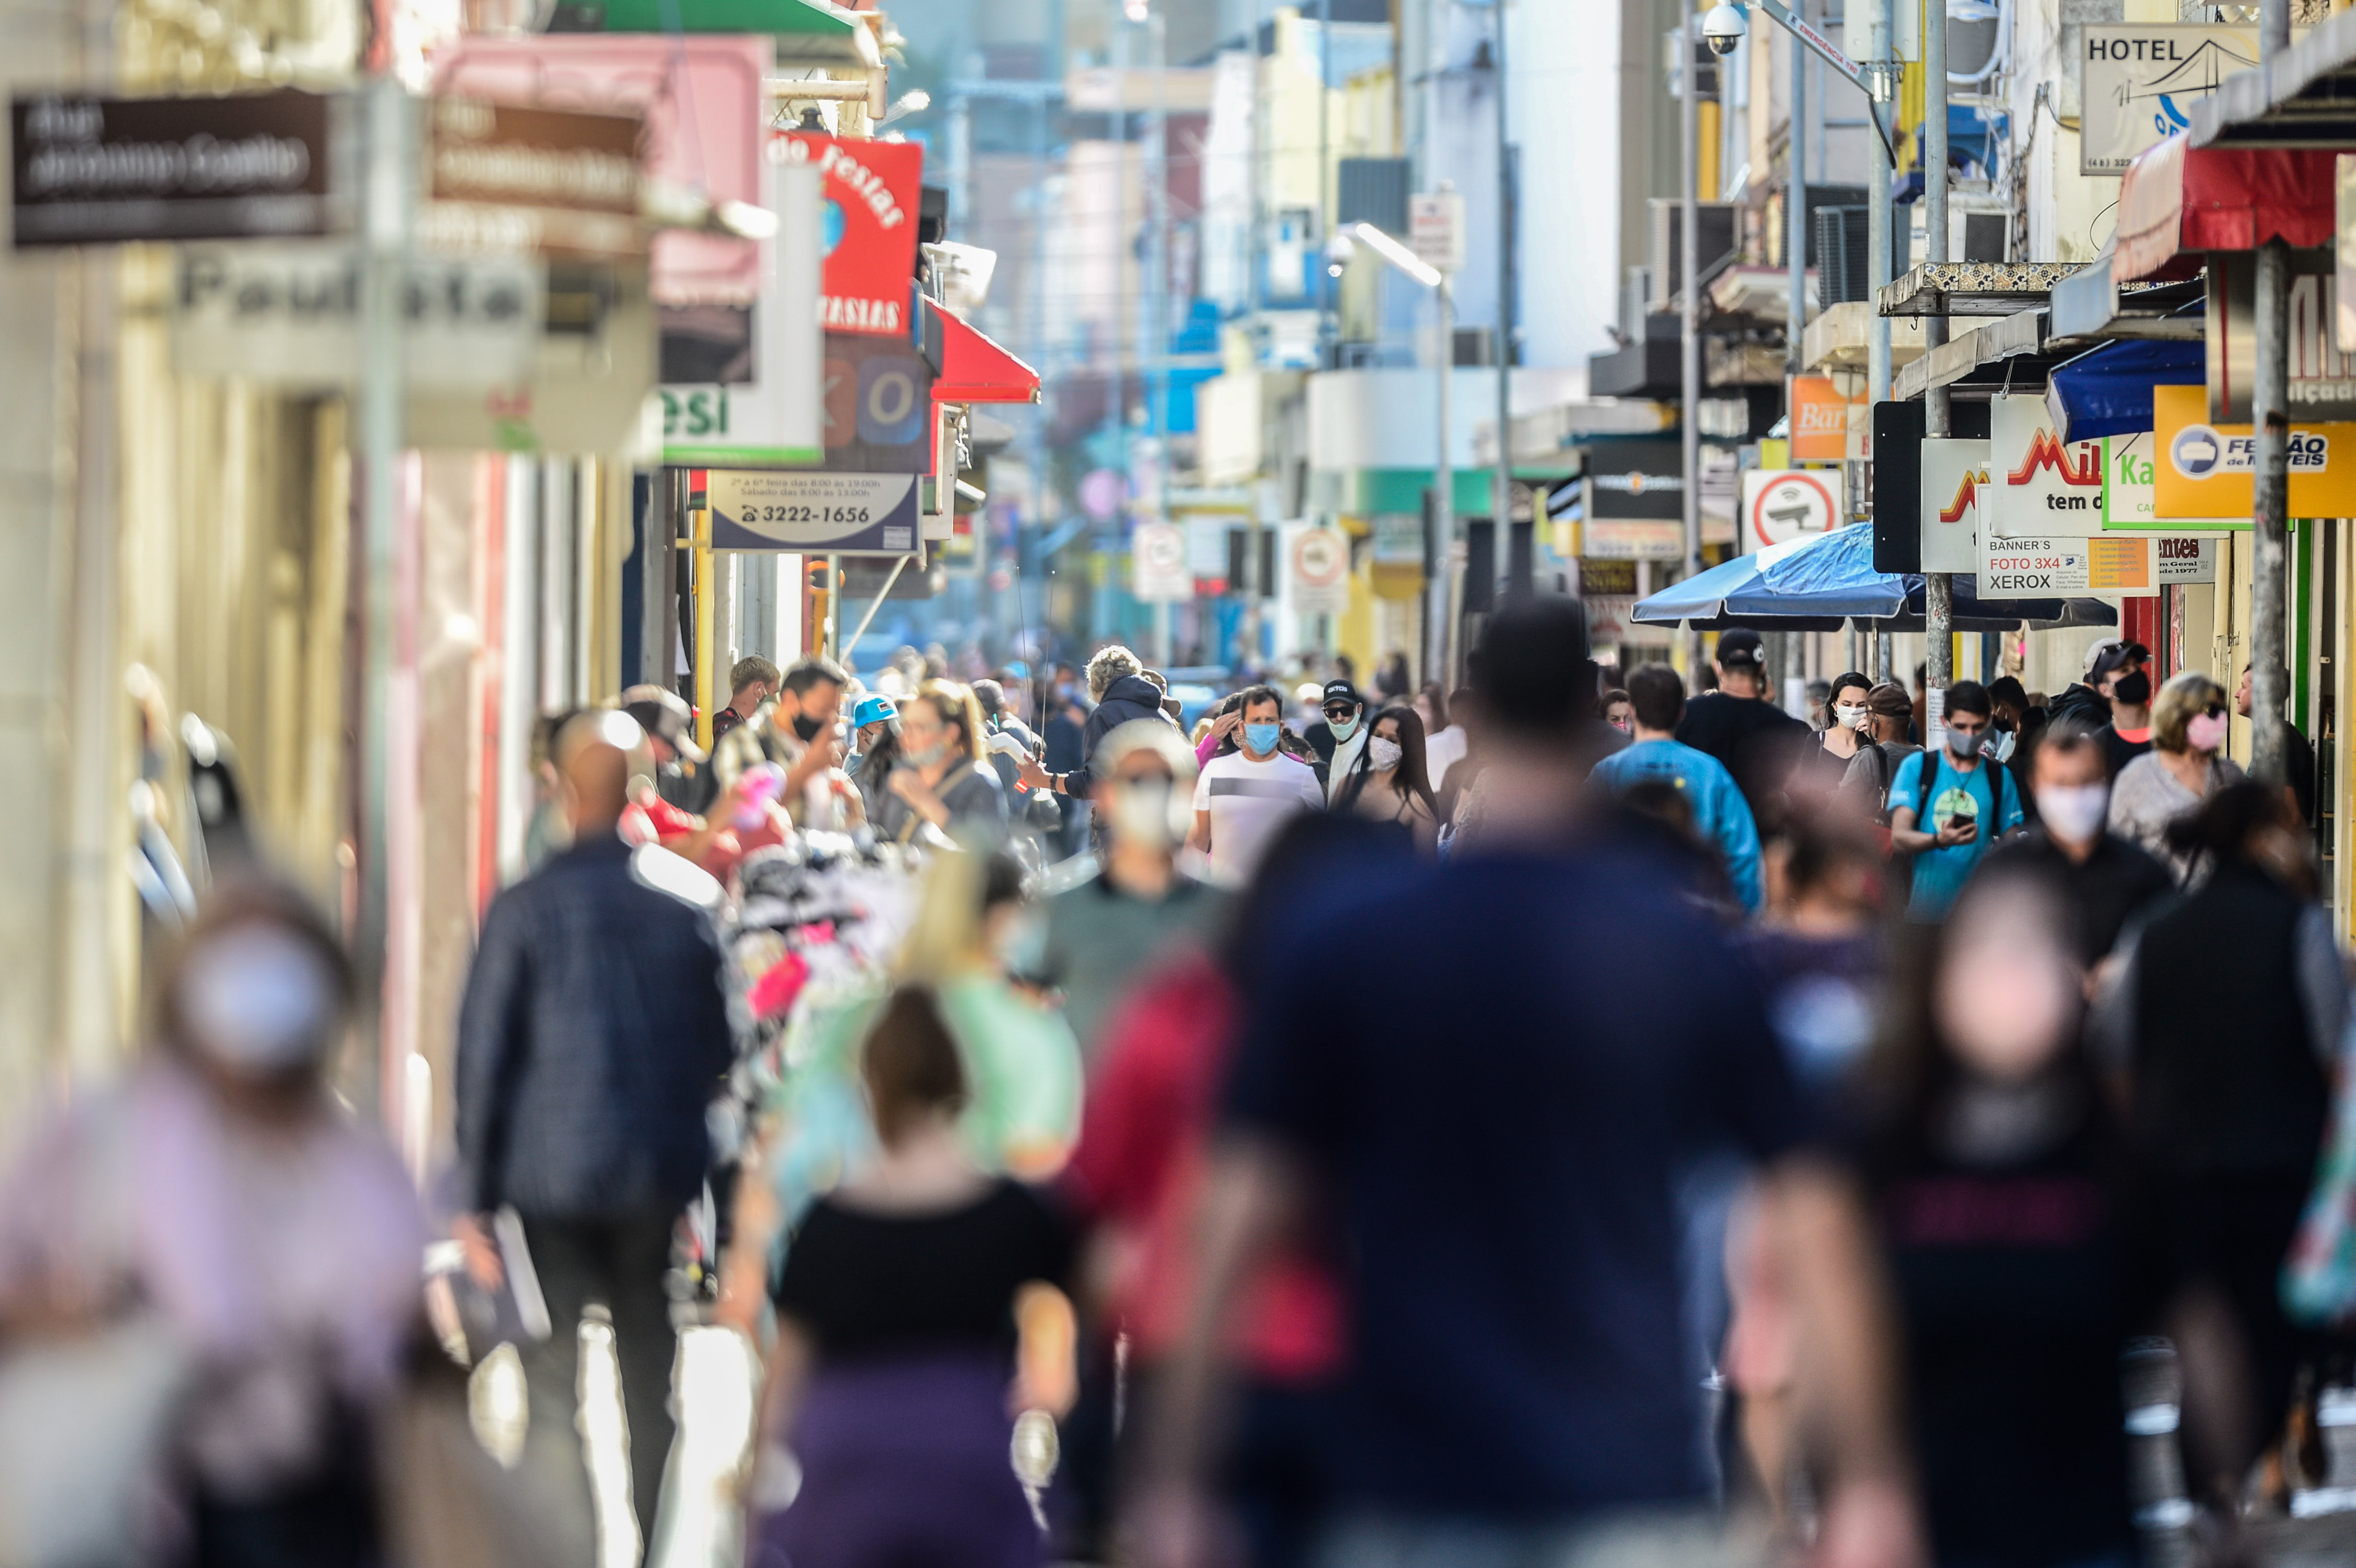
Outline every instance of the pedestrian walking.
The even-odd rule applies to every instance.
[[[391,1149],[331,1093],[328,1078],[351,1018],[353,975],[326,920],[294,890],[249,870],[215,885],[158,975],[156,1018],[145,1049],[119,1083],[81,1092],[23,1134],[0,1192],[0,1525],[14,1561],[368,1567],[384,1561],[378,1486],[390,1455],[376,1446],[417,1329],[423,1226],[412,1186]]]
[[[588,1517],[587,1477],[574,1423],[582,1314],[594,1301],[611,1315],[630,1442],[632,1493],[642,1536],[650,1537],[673,1427],[669,1404],[676,1340],[666,1288],[675,1222],[703,1183],[711,1153],[704,1113],[734,1055],[712,914],[722,891],[708,876],[659,847],[631,848],[616,832],[645,741],[635,723],[617,712],[590,712],[567,723],[553,753],[573,844],[497,897],[485,914],[458,1022],[455,1091],[462,1237],[478,1279],[497,1283],[505,1262],[491,1238],[499,1211],[513,1210],[552,1332],[524,1348],[531,1401],[530,1440],[558,1486],[577,1482],[576,1506]]]
[[[1865,1122],[1858,1153],[1901,1318],[1910,1431],[1936,1563],[2047,1568],[2136,1561],[2118,1356],[2131,1337],[2151,1332],[2168,1283],[2167,1264],[2123,1138],[2079,1040],[2084,976],[2075,959],[2077,920],[2047,880],[1987,864],[1956,902],[1944,926],[1898,979],[1890,1031],[1865,1069]]]
[[[1781,820],[1786,785],[1794,769],[1802,764],[1812,737],[1806,725],[1769,701],[1761,636],[1748,628],[1733,628],[1719,635],[1715,660],[1718,690],[1698,694],[1687,703],[1675,739],[1716,758],[1734,778],[1762,835],[1772,835]],[[1628,689],[1636,690],[1632,672]]]
[[[1763,900],[1760,837],[1749,808],[1731,774],[1717,759],[1674,738],[1686,705],[1683,682],[1671,667],[1645,664],[1630,675],[1634,729],[1632,745],[1594,763],[1593,783],[1619,797],[1644,784],[1665,785],[1681,800],[1700,841],[1715,849],[1735,897],[1745,912],[1757,913]]]
[[[678,810],[698,815],[708,814],[718,796],[718,785],[705,751],[693,741],[692,713],[682,698],[662,687],[648,684],[626,688],[620,695],[620,708],[646,732],[656,760],[655,786],[659,799]]]
[[[1487,621],[1472,667],[1490,750],[1479,846],[1440,864],[1379,873],[1288,934],[1250,993],[1204,1183],[1188,1334],[1143,1429],[1144,1484],[1132,1503],[1140,1549],[1151,1563],[1205,1563],[1216,1540],[1207,1501],[1219,1456],[1210,1432],[1227,1384],[1216,1329],[1277,1237],[1323,1231],[1353,1261],[1344,1277],[1352,1347],[1329,1450],[1336,1508],[1317,1555],[1334,1568],[1625,1561],[1705,1564],[1740,1560],[1712,1515],[1701,1380],[1680,1308],[1679,1223],[1670,1197],[1683,1150],[1723,1141],[1762,1164],[1771,1249],[1803,1283],[1806,1387],[1825,1434],[1822,1541],[1837,1561],[1910,1563],[1913,1525],[1882,1376],[1888,1344],[1863,1279],[1864,1222],[1804,1157],[1799,1103],[1751,983],[1717,932],[1642,863],[1574,847],[1597,693],[1580,607],[1552,598],[1505,604]],[[1447,974],[1448,985],[1301,984],[1301,976]]]
[[[2189,879],[2198,868],[2170,840],[2169,826],[2196,811],[2203,800],[2246,778],[2240,765],[2221,754],[2230,729],[2223,689],[2201,671],[2186,671],[2170,679],[2151,708],[2149,750],[2132,757],[2115,774],[2108,811],[2110,831],[2136,843],[2168,865],[2179,882]],[[2106,739],[2105,747],[2115,758],[2118,749]]]
[[[1990,731],[1991,705],[1987,690],[1976,682],[1956,682],[1946,693],[1944,745],[1909,757],[1900,768],[1890,789],[1890,829],[1894,847],[1912,855],[1912,888],[1906,917],[1919,922],[1943,919],[1979,860],[1995,840],[2021,824],[2022,811],[2018,792],[2001,768],[1987,762],[1980,748]]]
[[[969,1158],[958,1122],[971,1090],[963,1060],[929,991],[905,985],[886,1002],[861,1049],[860,1070],[879,1152],[863,1169],[812,1206],[798,1226],[773,1293],[777,1326],[761,1410],[762,1463],[769,1475],[798,1466],[799,1485],[788,1492],[756,1477],[751,1568],[867,1568],[897,1562],[937,1568],[1018,1568],[1044,1561],[1044,1539],[1009,1459],[1017,1412],[1061,1402],[1042,1388],[1038,1357],[1020,1355],[1025,1290],[1070,1286],[1070,1226],[1050,1198],[1009,1177],[989,1176]]]
[[[1194,757],[1171,725],[1134,720],[1109,735],[1098,751],[1096,797],[1106,817],[1107,849],[1103,858],[1073,861],[1049,875],[1039,955],[1024,967],[1025,977],[1062,993],[1065,1015],[1089,1060],[1106,1047],[1105,1028],[1137,978],[1209,940],[1227,902],[1223,892],[1180,867],[1177,855],[1192,827],[1197,768]]]
[[[2156,1183],[2159,1214],[2179,1273],[2194,1285],[2214,1333],[2180,1336],[2189,1387],[2234,1391],[2186,1411],[2197,1480],[2235,1499],[2250,1462],[2282,1424],[2299,1360],[2318,1348],[2285,1317],[2277,1283],[2315,1170],[2329,1108],[2329,1079],[2349,1017],[2348,982],[2298,822],[2281,791],[2244,780],[2222,787],[2169,830],[2172,853],[2206,869],[2190,892],[2131,931],[2098,997],[2094,1036],[2126,1086],[2131,1132]]]
[[[781,675],[777,666],[767,659],[755,654],[738,660],[730,671],[731,701],[713,714],[712,733],[715,743],[750,718],[781,688]]]
[[[1093,779],[1087,765],[1106,736],[1122,725],[1142,719],[1177,726],[1162,708],[1163,688],[1148,678],[1136,653],[1120,645],[1108,645],[1091,658],[1087,667],[1087,685],[1094,705],[1083,725],[1078,760],[1066,769],[1053,770],[1053,763],[1030,762],[1023,765],[1022,780],[1028,788],[1050,790],[1075,800],[1087,800]]]
[[[1860,672],[1842,672],[1829,682],[1824,722],[1818,729],[1818,744],[1804,773],[1820,788],[1839,789],[1853,772],[1864,772],[1868,779],[1882,758],[1869,757],[1860,770],[1858,758],[1874,747],[1869,699],[1872,682]]]
[[[880,798],[870,821],[879,839],[900,843],[914,842],[922,831],[937,843],[941,834],[977,833],[994,842],[1004,835],[1008,810],[998,777],[986,761],[981,714],[969,687],[944,680],[926,680],[899,710],[898,761],[887,775],[870,787]]]
[[[2136,844],[2106,829],[2110,787],[2106,772],[2107,752],[2097,733],[2072,723],[2046,726],[2029,757],[2038,821],[2025,833],[1991,850],[1982,864],[1982,874],[2016,873],[2044,878],[2071,917],[2074,950],[2080,965],[2091,973],[2111,952],[2129,923],[2166,897],[2176,886],[2169,869]]]
[[[1614,687],[1604,691],[1599,700],[1599,715],[1605,724],[1625,735],[1633,735],[1633,706],[1629,693],[1624,689]]]
[[[1435,852],[1438,834],[1437,807],[1426,774],[1425,743],[1421,721],[1411,707],[1393,706],[1376,716],[1366,737],[1365,768],[1356,774],[1344,797],[1335,801],[1335,809],[1351,811],[1405,829],[1419,849]]]
[[[858,699],[853,705],[851,719],[851,748],[843,765],[846,777],[865,795],[869,759],[886,747],[891,757],[896,757],[897,708],[893,698],[873,693]],[[890,761],[879,762],[874,777],[879,779],[888,772]],[[873,801],[865,802],[872,817]]]
[[[1735,944],[1751,964],[1767,1003],[1769,1019],[1804,1090],[1829,1103],[1839,1099],[1849,1073],[1870,1042],[1887,948],[1881,929],[1888,898],[1886,858],[1868,825],[1839,806],[1813,803],[1794,810],[1769,871],[1770,897],[1760,922],[1738,934]]]
[[[2109,701],[2111,722],[2101,734],[2114,779],[2121,777],[2133,759],[2153,749],[2153,683],[2147,670],[2148,651],[2140,644],[2127,642],[2110,651],[2097,667],[2096,690]]]
[[[2286,717],[2281,727],[2284,747],[2286,778],[2297,801],[2302,820],[2312,825],[2315,820],[2315,794],[2318,781],[2317,760],[2312,741]],[[2246,719],[2253,717],[2252,669],[2245,664],[2234,693],[2234,710]],[[2278,670],[2278,689],[2287,694],[2291,690],[2287,670]]]
[[[1438,682],[1426,682],[1418,693],[1414,704],[1425,728],[1428,772],[1435,795],[1443,789],[1450,769],[1465,756],[1467,736],[1452,708],[1451,698]]]
[[[1248,882],[1264,848],[1287,818],[1301,811],[1323,809],[1327,799],[1310,766],[1282,752],[1281,698],[1273,688],[1259,685],[1243,693],[1237,736],[1238,750],[1215,757],[1197,776],[1188,847],[1206,854],[1213,874],[1230,886]]]
[[[1320,693],[1320,717],[1307,725],[1301,736],[1313,755],[1317,777],[1323,787],[1328,803],[1339,805],[1346,793],[1354,793],[1361,776],[1368,768],[1364,721],[1365,705],[1354,685],[1345,678],[1325,682]]]

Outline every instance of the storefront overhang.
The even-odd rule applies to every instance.
[[[2297,249],[2329,244],[2335,234],[2336,153],[2329,149],[2273,150],[2195,146],[2180,133],[2138,155],[2122,179],[2112,273],[2117,280],[2171,280],[2193,277],[2202,264],[2202,252],[2252,250],[2268,240],[2282,239]]]
[[[2047,403],[2058,435],[2064,444],[2108,435],[2131,435],[2154,429],[2153,389],[2157,385],[2202,385],[2205,379],[2206,348],[2200,342],[2143,340],[2104,345],[2055,367],[2048,378]]]
[[[2201,313],[2179,314],[2183,306],[2200,301],[2204,291],[2197,280],[2169,282],[2121,280],[2115,270],[2115,252],[2109,242],[2086,269],[2057,284],[2051,293],[2049,328],[2051,337],[2065,338],[2151,338],[2199,341],[2204,333]]]
[[[1660,401],[1633,400],[1570,400],[1513,417],[1512,459],[1518,468],[1525,465],[1557,465],[1594,438],[1652,435],[1675,428],[1676,413],[1672,406]],[[1473,456],[1477,463],[1493,466],[1496,459],[1494,416],[1474,424]]]
[[[2213,93],[2194,102],[2190,111],[2190,139],[2195,148],[2356,148],[2356,16],[2342,11],[2318,24],[2267,68],[2240,72],[2223,79]]]
[[[2002,317],[2046,304],[2053,285],[2083,268],[2083,263],[1923,263],[1879,290],[1878,309],[1884,317]]]
[[[1848,301],[1827,306],[1807,323],[1803,338],[1803,363],[1807,371],[1866,369],[1870,357],[1875,306],[1868,301]],[[1890,353],[1893,365],[1904,365],[1924,353],[1925,337],[1922,317],[1901,317],[1890,323]]]
[[[2051,342],[2048,330],[2049,309],[2040,307],[2023,310],[1965,331],[1896,371],[1892,381],[1892,397],[1903,402],[1921,396],[1932,387],[1945,387],[1955,396],[1976,399],[2005,392],[2032,392],[2042,386],[2048,371],[2079,349],[2080,344]]]
[[[932,389],[933,402],[956,403],[1025,403],[1038,402],[1042,393],[1039,372],[962,320],[926,299],[925,312],[940,328],[940,369]]]
[[[576,8],[595,13],[602,19],[594,30],[611,33],[665,34],[675,30],[689,33],[765,34],[776,38],[778,61],[834,60],[873,67],[881,63],[872,32],[855,11],[826,0],[606,0],[603,6]]]

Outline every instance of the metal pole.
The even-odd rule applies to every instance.
[[[1333,235],[1333,215],[1327,201],[1327,182],[1332,167],[1330,145],[1330,95],[1333,69],[1333,32],[1332,0],[1319,0],[1320,53],[1318,106],[1318,165],[1316,203],[1316,240],[1321,258]],[[1331,356],[1336,333],[1333,323],[1333,279],[1329,269],[1321,263],[1316,267],[1318,322],[1318,365],[1321,370],[1332,368]]]
[[[1434,473],[1433,540],[1428,553],[1432,564],[1431,581],[1427,585],[1433,647],[1430,655],[1431,679],[1452,689],[1459,658],[1451,615],[1459,597],[1456,588],[1456,526],[1453,504],[1453,475],[1451,453],[1451,405],[1453,344],[1452,296],[1447,274],[1443,272],[1434,293],[1437,346],[1437,443]]]
[[[1794,40],[1790,44],[1791,64],[1786,199],[1787,207],[1786,243],[1789,297],[1786,318],[1788,374],[1798,375],[1805,369],[1803,341],[1807,318],[1805,299],[1807,231],[1806,221],[1805,109],[1809,54]],[[1794,413],[1787,382],[1787,417]]]
[[[1514,199],[1507,113],[1507,0],[1496,0],[1496,26],[1494,45],[1499,270],[1499,288],[1495,342],[1497,446],[1494,506],[1494,560],[1509,559],[1512,521],[1512,445],[1510,388],[1516,278],[1514,251]]]
[[[2256,337],[2252,418],[2255,435],[2250,666],[2252,673],[2253,776],[2278,785],[2286,778],[2283,728],[2286,698],[2287,451],[2287,310],[2290,281],[2288,249],[2277,238],[2259,246],[2255,259],[2254,299]],[[2265,0],[2261,14],[2261,70],[2268,71],[2289,46],[2289,0]]]
[[[1950,261],[1948,195],[1947,34],[1943,0],[1931,0],[1922,29],[1922,62],[1925,82],[1923,155],[1927,260],[1934,263]],[[1927,690],[1943,693],[1953,682],[1953,574],[1926,573],[1925,614]],[[1946,386],[1933,384],[1926,393],[1925,436],[1946,438],[1952,432],[1950,394]],[[1925,317],[1925,353],[1930,353],[1947,340],[1947,321],[1943,313]]]
[[[846,659],[851,654],[909,562],[916,557],[912,554],[905,554],[898,557],[873,601],[870,605],[848,640],[843,643],[841,657]]]
[[[1699,88],[1694,18],[1688,10],[1677,29],[1681,141],[1681,189],[1679,256],[1682,492],[1685,577],[1690,580],[1700,571],[1698,398],[1699,383],[1697,267],[1698,114]],[[1700,631],[1688,624],[1685,630],[1689,687],[1700,690]]]
[[[1892,156],[1878,134],[1869,140],[1870,175],[1869,185],[1869,274],[1872,294],[1869,299],[1869,382],[1870,401],[1878,403],[1890,399],[1892,376],[1890,319],[1879,315],[1878,292],[1892,279],[1892,263],[1890,240]],[[1869,38],[1871,92],[1867,112],[1879,118],[1891,99],[1890,59],[1892,46],[1893,0],[1864,0],[1871,5]]]

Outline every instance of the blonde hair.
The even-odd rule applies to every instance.
[[[2188,749],[2187,732],[2190,720],[2227,701],[2223,688],[2201,671],[2187,670],[2168,680],[2156,695],[2151,708],[2151,731],[2154,746],[2178,755]]]
[[[1143,669],[1141,660],[1133,651],[1119,644],[1111,644],[1098,650],[1088,660],[1086,672],[1089,693],[1092,701],[1099,701],[1114,682],[1126,676],[1141,673]]]
[[[929,703],[942,724],[960,725],[964,732],[967,760],[980,764],[985,757],[985,729],[980,706],[969,687],[958,682],[932,678],[921,683],[912,700]]]

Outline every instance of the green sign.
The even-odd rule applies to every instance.
[[[2105,532],[2142,532],[2182,534],[2249,530],[2248,519],[2190,520],[2157,518],[2155,494],[2157,444],[2155,434],[2145,432],[2104,437],[2100,440],[2104,464],[2103,523]]]

